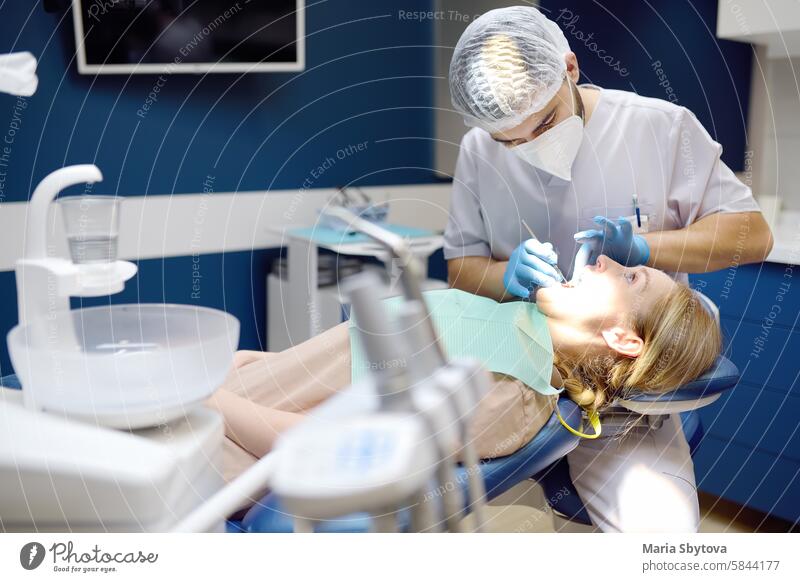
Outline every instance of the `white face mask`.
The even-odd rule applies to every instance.
[[[571,116],[532,140],[513,147],[511,151],[524,161],[541,170],[565,180],[571,180],[571,169],[583,138],[584,124],[582,117],[574,113]]]

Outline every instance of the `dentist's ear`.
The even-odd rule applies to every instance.
[[[574,52],[569,51],[564,55],[566,66],[566,70],[573,84],[577,84],[580,76],[580,71],[578,65],[577,58]]]
[[[620,327],[614,327],[601,332],[606,344],[614,351],[623,356],[633,358],[638,357],[641,353],[643,349],[643,340],[632,330]]]

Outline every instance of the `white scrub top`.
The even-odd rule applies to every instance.
[[[551,241],[559,255],[559,268],[570,278],[577,246],[573,233],[593,227],[592,218],[598,214],[614,218],[634,215],[633,194],[638,192],[640,211],[648,217],[649,232],[680,229],[708,215],[719,212],[746,212],[759,210],[751,192],[720,159],[722,148],[708,133],[689,110],[666,101],[639,96],[635,93],[591,87],[600,91],[598,102],[585,128],[583,141],[572,168],[572,182],[566,181],[530,166],[480,128],[471,129],[462,139],[453,186],[449,220],[445,231],[444,255],[446,259],[464,256],[489,256],[506,261],[514,249],[529,236],[521,221],[525,220],[542,242]]]

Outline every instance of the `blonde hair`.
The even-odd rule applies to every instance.
[[[556,353],[554,364],[564,380],[564,388],[570,398],[587,411],[597,411],[629,391],[657,393],[667,392],[697,378],[713,364],[721,349],[721,335],[716,320],[704,307],[693,291],[683,284],[678,284],[670,293],[658,301],[652,309],[635,317],[631,328],[643,339],[643,348],[639,357],[631,358],[618,355],[572,359]]]

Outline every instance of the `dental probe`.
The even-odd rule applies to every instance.
[[[539,243],[539,240],[531,228],[524,219],[521,221],[523,225],[527,230],[531,238]],[[557,265],[558,264],[554,264],[550,266],[552,266],[560,278],[560,283],[566,283],[567,281],[566,277],[563,274]]]

